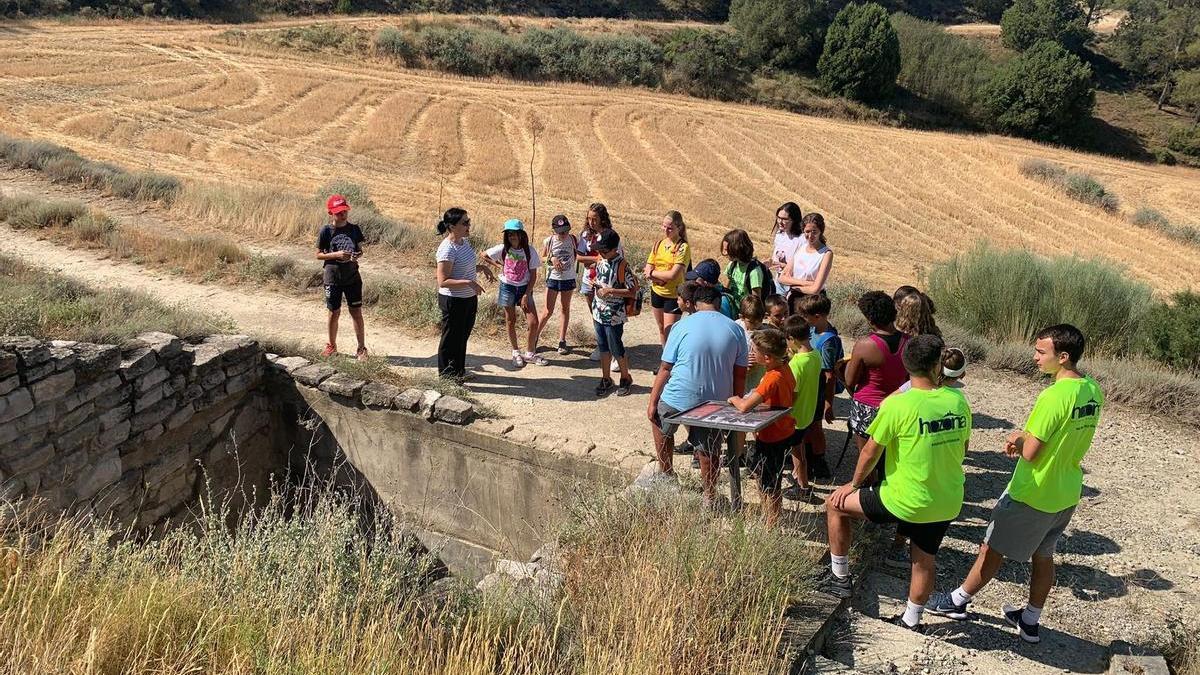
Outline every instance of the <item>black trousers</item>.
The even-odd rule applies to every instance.
[[[438,352],[438,371],[440,376],[461,378],[465,372],[465,360],[468,340],[475,323],[478,305],[478,297],[461,298],[438,294],[438,301],[441,314],[441,335]]]

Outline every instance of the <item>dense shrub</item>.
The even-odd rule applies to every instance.
[[[870,2],[863,4],[851,3],[838,12],[826,33],[823,51],[818,63],[818,72],[827,89],[836,94],[863,101],[878,101],[891,96],[901,67],[899,41],[886,10],[876,3]]]
[[[1150,358],[1175,368],[1200,370],[1200,294],[1189,290],[1173,294],[1169,303],[1156,303],[1146,315],[1141,325],[1142,341],[1141,347],[1144,354]]]
[[[953,114],[968,122],[981,125],[986,124],[987,114],[984,105],[984,91],[996,68],[979,42],[946,32],[941,25],[898,13],[890,17],[900,44],[901,67],[896,81],[910,92],[929,102],[939,110]]]
[[[1019,169],[1024,175],[1048,182],[1056,186],[1073,199],[1089,205],[1098,207],[1110,212],[1115,212],[1119,207],[1119,197],[1108,191],[1106,187],[1091,175],[1083,172],[1068,171],[1060,166],[1044,160],[1026,160]]]
[[[820,56],[826,28],[832,12],[827,0],[733,0],[729,14],[729,22],[738,32],[750,57],[757,62],[772,68],[787,69],[812,69]]]
[[[1200,127],[1187,128],[1183,127],[1179,127],[1172,130],[1168,136],[1167,145],[1169,149],[1179,153],[1200,159]]]
[[[580,55],[581,79],[586,82],[611,85],[616,84],[655,87],[661,82],[664,55],[661,47],[648,39],[636,36],[592,37]]]
[[[137,200],[171,202],[178,194],[182,186],[178,179],[169,175],[151,171],[131,171],[112,164],[85,159],[69,148],[42,141],[27,141],[0,135],[0,160],[16,168],[30,169],[42,172],[55,182],[81,185],[88,188],[102,190],[116,196]]]
[[[1054,42],[1044,41],[1000,67],[985,89],[984,103],[994,128],[1002,132],[1052,140],[1066,137],[1080,120],[1090,117],[1095,101],[1091,67]]]
[[[1012,0],[969,0],[967,4],[978,13],[979,16],[988,22],[997,23],[1001,20],[1003,14],[1010,6]]]
[[[477,32],[472,45],[480,62],[483,66],[483,72],[489,74],[502,74],[513,78],[524,79],[535,77],[539,74],[540,62],[532,47],[527,44],[499,31],[482,30]]]
[[[549,30],[531,29],[525,32],[522,37],[523,41],[532,48],[538,59],[543,76],[553,79],[566,80],[580,80],[582,56],[583,51],[587,45],[587,40],[573,31],[562,27]]]
[[[418,52],[417,46],[414,39],[408,34],[393,27],[384,27],[377,32],[373,40],[374,52],[378,55],[393,59],[405,65],[411,65],[415,62]]]
[[[1012,49],[1023,51],[1032,48],[1039,42],[1048,40],[1059,44],[1072,51],[1080,51],[1092,34],[1086,25],[1081,4],[1074,0],[1018,0],[1005,12],[1001,21],[1003,44]]]
[[[430,26],[421,29],[418,35],[418,48],[421,55],[436,69],[463,75],[480,75],[485,73],[484,65],[473,48],[476,31],[466,27],[448,26]]]
[[[998,342],[1028,342],[1044,326],[1067,321],[1079,327],[1087,337],[1090,350],[1100,353],[1125,354],[1134,346],[1136,330],[1150,303],[1150,289],[1140,282],[1130,279],[1124,270],[1108,262],[1071,257],[1046,258],[1024,250],[998,250],[983,246],[932,266],[929,275],[929,293],[943,316],[966,329]]]
[[[741,55],[741,44],[737,37],[723,32],[694,29],[682,29],[674,32],[668,37],[665,47],[664,85],[668,90],[690,94],[695,96],[725,100],[736,100],[744,97],[751,80],[750,71]]]
[[[1141,207],[1131,216],[1131,221],[1135,226],[1152,228],[1169,237],[1187,245],[1200,247],[1200,228],[1187,225],[1178,225],[1173,223],[1162,213],[1154,209],[1146,207]]]

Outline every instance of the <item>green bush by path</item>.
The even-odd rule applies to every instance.
[[[35,170],[44,173],[56,182],[103,190],[114,196],[145,201],[171,202],[178,194],[181,188],[181,182],[173,176],[151,171],[131,171],[112,164],[85,159],[70,149],[47,142],[23,140],[0,134],[0,160],[15,168]]]
[[[1053,41],[1043,41],[1000,67],[985,89],[984,102],[992,126],[1001,132],[1050,140],[1067,138],[1082,119],[1089,118],[1096,102],[1091,67]]]
[[[1200,372],[1200,294],[1189,290],[1173,294],[1168,303],[1157,303],[1146,315],[1141,327],[1142,344],[1141,348],[1147,357],[1175,368]]]
[[[838,12],[826,33],[823,51],[818,63],[818,72],[827,89],[836,94],[862,101],[879,101],[892,95],[901,65],[899,40],[885,9],[877,3],[870,2],[863,4],[851,3]]]
[[[1108,262],[1072,257],[1045,258],[1024,250],[997,250],[984,245],[933,266],[929,273],[929,293],[939,309],[939,314],[968,330],[997,342],[1028,343],[1040,329],[1056,323],[1067,322],[1079,327],[1088,339],[1089,352],[1118,355],[1130,353],[1136,345],[1137,328],[1150,307],[1151,291],[1145,284],[1131,279],[1124,270]]]

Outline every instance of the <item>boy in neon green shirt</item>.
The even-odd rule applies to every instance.
[[[1069,523],[1081,496],[1083,472],[1079,464],[1091,445],[1105,398],[1094,380],[1079,373],[1077,364],[1084,350],[1084,336],[1076,327],[1061,323],[1038,332],[1034,358],[1041,372],[1054,376],[1054,382],[1039,395],[1023,431],[1014,432],[1007,440],[1005,453],[1018,459],[1011,481],[996,506],[977,560],[961,586],[950,593],[939,593],[930,604],[929,611],[956,619],[966,619],[969,602],[997,573],[1006,557],[1022,562],[1032,559],[1028,605],[1023,610],[1004,605],[1003,614],[1025,642],[1038,643],[1040,614],[1055,580],[1053,555],[1057,541]]]
[[[805,434],[813,419],[816,411],[822,371],[821,355],[810,347],[810,328],[804,318],[797,315],[788,318],[784,324],[784,331],[787,336],[792,355],[788,364],[796,383],[796,392],[793,400],[792,413],[796,428],[791,439],[792,475],[793,486],[783,493],[785,497],[806,502],[811,500],[813,493],[808,477],[806,455],[804,447]]]
[[[900,626],[917,630],[925,604],[935,584],[935,558],[951,521],[958,516],[963,502],[965,478],[962,465],[970,438],[972,415],[968,404],[961,391],[938,384],[944,345],[940,337],[927,334],[911,338],[903,349],[902,360],[912,382],[911,390],[885,398],[867,432],[869,437],[860,454],[852,481],[836,489],[826,501],[832,572],[826,579],[825,589],[841,597],[849,597],[852,591],[848,560],[853,521],[865,519],[878,523],[897,523],[897,533],[911,540],[911,578],[905,614],[895,619]],[[877,487],[863,488],[886,446],[884,481]]]

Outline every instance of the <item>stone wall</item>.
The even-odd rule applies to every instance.
[[[0,499],[35,498],[46,508],[91,512],[115,517],[120,523],[145,528],[166,523],[193,502],[207,479],[215,492],[236,484],[246,488],[265,483],[268,475],[287,461],[270,443],[268,399],[261,391],[264,358],[256,342],[244,336],[212,336],[192,345],[164,333],[147,333],[120,346],[58,341],[47,342],[21,337],[0,337]]]

